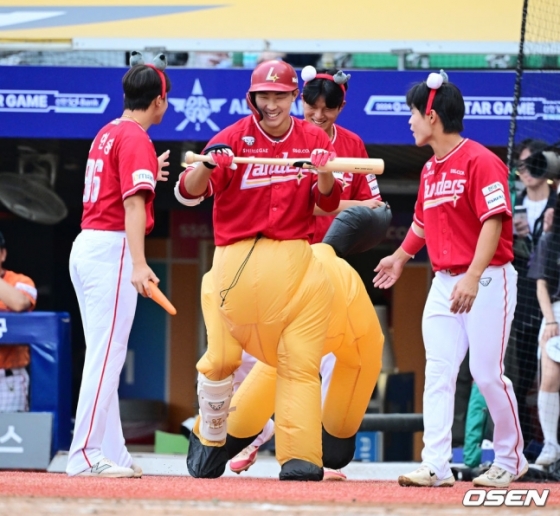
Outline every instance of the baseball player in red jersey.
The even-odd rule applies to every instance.
[[[486,401],[495,426],[494,441],[495,460],[491,468],[473,481],[476,486],[505,487],[526,473],[528,466],[524,453],[516,400],[510,380],[504,374],[504,357],[516,303],[517,275],[512,265],[512,221],[507,168],[497,156],[481,145],[460,135],[465,109],[462,94],[443,72],[430,75],[427,81],[413,86],[406,95],[411,111],[409,122],[417,146],[430,145],[435,153],[421,171],[420,186],[412,225],[401,247],[392,255],[381,260],[375,271],[374,286],[387,289],[397,281],[406,263],[426,244],[435,275],[423,315],[423,336],[426,352],[426,369],[424,395],[424,445],[421,468],[399,478],[399,484],[406,486],[452,486],[455,481],[449,465],[455,384],[460,364],[469,348],[471,373]]]
[[[358,135],[340,126],[335,123],[346,103],[349,75],[333,69],[317,71],[313,66],[307,66],[300,72],[305,84],[302,91],[303,111],[305,120],[325,131],[332,143],[337,156],[369,158],[364,143]],[[368,175],[354,174],[341,171],[333,173],[342,183],[341,201],[336,211],[327,213],[316,205],[310,228],[309,240],[313,244],[321,242],[332,222],[339,212],[352,206],[364,205],[373,208],[383,205],[376,177],[372,174]],[[272,438],[274,431],[274,423],[271,419],[253,443],[230,461],[230,469],[237,473],[247,470],[256,460],[259,447]],[[330,353],[322,358],[320,371],[321,379],[322,400],[326,399],[335,363],[334,354]],[[234,385],[238,387],[256,362],[255,358],[244,352],[242,365],[234,374]],[[343,480],[347,477],[341,471],[324,468],[324,480]]]
[[[87,160],[83,204],[82,230],[74,242],[70,257],[70,273],[79,303],[86,343],[86,353],[73,437],[66,470],[69,475],[109,477],[140,477],[143,471],[134,464],[125,446],[119,412],[118,385],[127,350],[127,344],[134,317],[138,293],[149,292],[149,281],[160,282],[147,264],[144,252],[144,237],[154,226],[153,204],[156,183],[163,175],[160,170],[167,153],[158,158],[147,131],[151,125],[160,123],[168,105],[167,96],[171,86],[165,71],[165,55],[158,55],[152,64],[144,65],[140,54],[134,52],[131,58],[131,67],[123,78],[124,114],[102,128],[93,141]]]
[[[299,92],[297,74],[289,64],[279,61],[265,61],[253,70],[247,101],[254,114],[241,120],[217,134],[209,143],[204,152],[211,155],[215,165],[202,163],[188,169],[180,177],[176,187],[176,195],[183,204],[195,205],[214,193],[213,217],[216,248],[212,270],[203,278],[202,303],[208,334],[208,350],[197,365],[200,414],[193,429],[187,464],[192,475],[198,477],[221,476],[223,468],[212,465],[213,457],[223,452],[227,433],[226,420],[231,399],[233,374],[240,364],[243,349],[260,360],[277,368],[278,374],[276,403],[277,441],[277,456],[282,468],[279,479],[321,480],[323,476],[321,441],[321,414],[319,368],[328,322],[333,290],[321,265],[314,257],[307,239],[309,224],[316,204],[329,213],[339,205],[341,186],[330,173],[310,174],[297,167],[251,164],[238,167],[232,164],[233,156],[276,157],[310,157],[314,166],[321,166],[336,155],[326,132],[290,115],[290,109]],[[245,439],[249,445],[256,435]]]
[[[355,133],[335,123],[346,103],[346,97],[350,75],[334,70],[317,71],[311,66],[306,66],[301,73],[302,78],[305,82],[302,94],[303,101],[303,113],[306,120],[324,130],[330,139],[338,157],[346,157],[369,158],[363,140]],[[314,211],[315,216],[310,229],[310,240],[312,244],[321,242],[336,215],[343,210],[351,206],[362,205],[375,208],[383,204],[375,175],[353,174],[341,171],[333,173],[342,183],[343,187],[340,204],[334,212],[328,213],[316,207]]]

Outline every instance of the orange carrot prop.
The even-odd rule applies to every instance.
[[[153,281],[150,280],[150,287],[151,299],[157,303],[165,309],[168,313],[172,315],[176,315],[177,311],[176,309]],[[147,292],[145,291],[145,292],[147,296]]]

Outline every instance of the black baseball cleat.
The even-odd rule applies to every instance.
[[[309,481],[321,481],[324,475],[323,468],[305,460],[297,459],[291,459],[282,465],[279,477],[280,480]]]

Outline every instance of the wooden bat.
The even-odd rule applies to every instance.
[[[159,304],[163,308],[171,315],[177,315],[177,310],[154,282],[150,280],[149,287],[151,295],[151,299],[155,302]],[[147,294],[146,290],[144,289],[145,293]]]
[[[345,172],[361,174],[373,174],[378,175],[383,173],[384,169],[384,162],[382,159],[366,158],[348,158],[340,157],[327,162],[324,167],[316,168],[311,163],[310,158],[278,158],[244,157],[234,157],[233,162],[237,164],[257,164],[298,167],[306,169],[317,170],[321,172]],[[196,162],[211,162],[211,156],[195,154],[191,151],[186,151],[185,163],[192,164]]]

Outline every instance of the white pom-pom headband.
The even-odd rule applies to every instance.
[[[302,69],[301,74],[302,80],[304,81],[304,85],[311,81],[315,79],[326,79],[334,82],[340,86],[345,96],[346,96],[346,84],[352,75],[346,74],[340,70],[336,74],[332,75],[324,73],[317,73],[317,70],[313,66],[309,65]]]
[[[446,73],[442,70],[438,73],[430,73],[426,81],[427,86],[430,90],[428,99],[426,107],[426,115],[428,115],[432,109],[433,103],[437,90],[441,87],[443,83],[448,82],[448,77]]]

